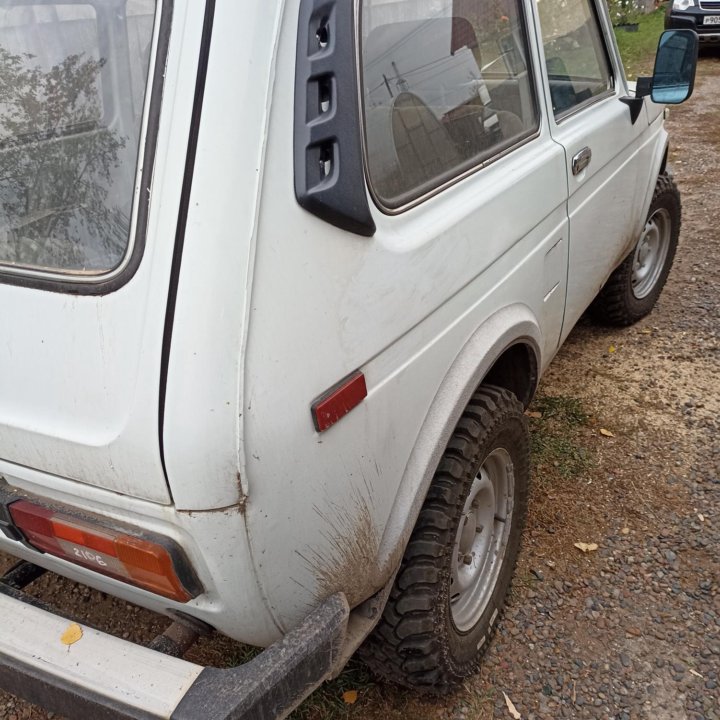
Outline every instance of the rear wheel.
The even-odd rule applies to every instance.
[[[385,680],[438,693],[447,692],[477,669],[500,612],[514,569],[526,512],[529,471],[529,435],[522,405],[510,391],[484,385],[473,397],[456,428],[442,458],[414,530],[381,621],[363,647],[362,654],[369,666]]]
[[[659,175],[645,227],[637,243],[629,255],[610,277],[590,308],[592,317],[600,323],[618,326],[626,326],[638,321],[651,312],[665,284],[675,257],[681,223],[681,204],[679,192],[672,179],[667,174]]]

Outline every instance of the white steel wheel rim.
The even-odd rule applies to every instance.
[[[512,521],[514,490],[514,476],[512,460],[507,450],[498,448],[487,457],[473,482],[462,512],[453,550],[450,586],[450,608],[452,619],[458,631],[467,633],[476,625],[486,609],[491,598],[503,564],[508,544]]]
[[[656,286],[663,271],[670,247],[671,221],[669,212],[663,208],[659,208],[648,220],[643,230],[641,237],[636,246],[633,260],[632,283],[632,289],[634,296],[638,299],[642,299],[648,296]]]

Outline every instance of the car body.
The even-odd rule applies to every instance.
[[[19,169],[2,196],[7,218],[0,245],[0,551],[162,614],[211,627],[249,645],[269,646],[287,637],[320,607],[337,620],[333,654],[316,681],[338,668],[376,624],[444,449],[475,390],[485,381],[509,391],[527,408],[543,372],[581,315],[639,240],[669,151],[662,106],[636,96],[628,86],[603,3],[577,0],[579,20],[564,30],[556,12],[542,37],[537,3],[522,1],[499,6],[455,0],[439,17],[428,3],[367,1],[357,8],[340,0],[245,1],[134,0],[76,5],[24,1],[0,5],[0,26],[12,83],[34,88],[34,96],[7,100],[1,152]],[[154,592],[143,573],[117,564],[121,546],[143,547],[169,573],[171,586]],[[51,706],[53,698],[5,673],[5,685]],[[597,74],[572,71],[581,47],[592,48]],[[179,666],[176,689],[178,700],[200,673]],[[55,629],[49,618],[32,615],[27,623]],[[98,639],[99,651],[117,657],[116,645]],[[74,90],[54,96],[57,76]],[[89,683],[85,676],[69,681],[74,693]],[[57,115],[37,114],[37,97]],[[446,70],[427,73],[422,57]],[[123,704],[105,687],[106,705]]]

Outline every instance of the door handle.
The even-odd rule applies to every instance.
[[[573,175],[578,175],[590,164],[592,157],[592,152],[589,147],[585,147],[573,157],[572,166]]]

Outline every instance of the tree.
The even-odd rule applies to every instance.
[[[33,54],[12,54],[0,47],[0,263],[86,272],[96,272],[111,269],[121,261],[127,244],[132,186],[113,190],[126,140],[104,125],[100,91],[104,61],[88,58],[81,54],[71,55],[46,71],[35,63]]]

